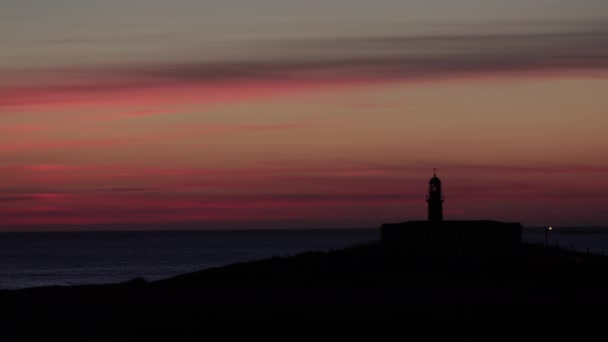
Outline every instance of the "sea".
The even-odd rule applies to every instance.
[[[117,283],[139,278],[151,281],[168,278],[182,274],[234,263],[252,261],[276,256],[283,257],[309,251],[328,251],[380,240],[378,229],[312,229],[308,230],[172,231],[100,232],[58,232],[0,233],[0,289],[15,289],[55,285],[64,286],[73,285]],[[545,228],[524,228],[523,241],[543,244],[597,254],[608,253],[608,227],[581,228],[571,227],[557,227],[549,231]]]
[[[375,229],[312,229],[308,230],[245,230],[165,231],[99,232],[56,232],[0,233],[0,289],[13,289],[57,285],[101,284],[123,282],[138,278],[152,281],[209,268],[273,257],[285,257],[308,251],[327,251],[379,240],[379,231]]]

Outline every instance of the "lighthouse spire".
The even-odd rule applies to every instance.
[[[436,175],[436,168],[433,168],[434,176],[430,179],[429,184],[429,191],[427,196],[428,210],[428,220],[432,222],[439,222],[443,221],[443,210],[442,206],[444,199],[442,192],[442,186],[441,181]]]

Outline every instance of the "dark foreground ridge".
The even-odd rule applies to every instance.
[[[201,334],[210,321],[259,318],[330,319],[371,319],[400,318],[411,322],[417,320],[473,320],[517,316],[519,321],[527,315],[536,319],[591,304],[601,307],[608,304],[607,282],[608,258],[535,245],[495,248],[480,248],[461,250],[455,248],[431,252],[421,250],[384,246],[378,242],[330,252],[310,252],[291,257],[270,259],[211,269],[150,283],[137,279],[123,284],[38,288],[0,292],[0,328],[4,337],[61,337],[72,336],[105,340],[114,336],[151,337]]]

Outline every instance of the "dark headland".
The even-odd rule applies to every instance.
[[[204,335],[206,327],[211,329],[213,320],[284,319],[324,320],[343,319],[403,319],[410,323],[422,320],[472,322],[487,319],[537,320],[552,317],[568,317],[574,312],[577,319],[596,308],[604,310],[608,302],[608,258],[525,244],[518,247],[461,249],[455,248],[432,252],[383,246],[380,242],[363,245],[330,252],[310,252],[291,257],[270,259],[205,270],[155,282],[139,280],[113,285],[50,287],[0,292],[0,330],[3,336],[40,338],[73,336],[79,338],[107,340],[116,336],[139,337]]]
[[[608,258],[539,245],[507,242],[503,244],[477,240],[439,245],[394,243],[386,239],[330,252],[309,252],[290,257],[268,259],[205,270],[155,282],[137,279],[121,284],[38,288],[0,292],[0,332],[5,339],[30,338],[44,339],[74,337],[83,340],[107,340],[119,338],[136,338],[205,336],[216,320],[285,319],[324,320],[347,319],[380,320],[390,318],[413,324],[417,322],[458,322],[476,324],[481,321],[508,322],[570,317],[579,318],[593,315],[593,305],[604,310],[608,302]],[[459,224],[467,233],[481,228],[467,229],[465,220]],[[515,226],[507,224],[507,231]]]

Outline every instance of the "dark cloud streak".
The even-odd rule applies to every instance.
[[[63,71],[55,83],[46,81],[41,83],[50,85],[31,87],[0,87],[0,106],[40,105],[49,102],[66,101],[73,93],[85,96],[128,91],[139,91],[155,87],[192,86],[209,87],[234,85],[257,87],[264,83],[296,86],[302,83],[361,82],[361,83],[455,77],[472,75],[555,72],[587,72],[602,76],[608,69],[608,29],[591,29],[584,32],[556,32],[552,33],[399,37],[313,40],[276,42],[267,47],[266,60],[234,62],[188,62],[176,64],[158,64],[146,66],[128,65],[109,67],[100,66]]]
[[[529,34],[452,36],[390,37],[361,39],[334,39],[276,43],[275,58],[264,62],[217,63],[162,65],[140,68],[124,68],[123,72],[134,77],[169,80],[188,80],[198,82],[215,82],[239,80],[282,79],[315,77],[340,78],[376,77],[381,78],[433,77],[445,74],[459,73],[580,69],[605,69],[608,65],[608,29],[584,32]]]

